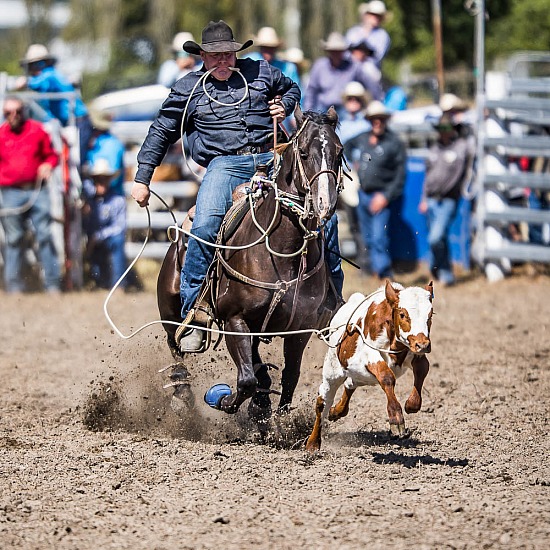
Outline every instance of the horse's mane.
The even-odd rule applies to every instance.
[[[329,118],[328,114],[326,113],[314,111],[305,111],[303,114],[304,118],[306,118],[319,125],[330,124],[330,125],[335,124],[333,120]]]
[[[314,123],[320,125],[334,125],[334,122],[326,113],[314,111],[305,111],[303,114],[304,118],[309,120]],[[284,153],[291,144],[290,140],[289,142],[278,144],[276,148],[276,153],[280,155]],[[292,134],[291,139],[296,135],[296,131]]]

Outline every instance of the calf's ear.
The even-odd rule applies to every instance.
[[[392,307],[394,307],[397,305],[399,297],[399,292],[394,288],[389,279],[385,279],[385,295],[387,300]]]

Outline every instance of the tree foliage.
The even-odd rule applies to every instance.
[[[237,40],[245,40],[252,37],[262,25],[274,26],[289,46],[300,46],[308,59],[314,59],[323,53],[319,42],[332,31],[343,31],[359,21],[358,8],[359,0],[198,0],[69,0],[72,10],[72,20],[64,32],[64,39],[71,41],[107,41],[110,45],[108,68],[104,75],[94,75],[94,92],[105,89],[152,82],[158,66],[169,54],[169,45],[174,34],[182,30],[190,31],[199,42],[202,29],[210,20],[224,19],[233,27]],[[487,68],[496,59],[518,50],[550,50],[550,13],[547,0],[531,0],[527,2],[515,2],[511,0],[492,0],[486,3],[486,46]],[[385,0],[389,13],[385,25],[392,39],[392,46],[384,65],[385,74],[395,80],[399,80],[400,68],[405,63],[414,72],[433,73],[436,67],[431,0]],[[480,3],[473,0],[445,0],[441,5],[444,64],[446,71],[461,67],[472,70],[475,53],[475,17],[468,8]],[[0,69],[13,68],[30,42],[49,42],[53,32],[46,16],[54,0],[25,0],[32,17],[24,33],[9,33],[0,50]]]

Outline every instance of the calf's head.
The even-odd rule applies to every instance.
[[[401,290],[394,288],[390,281],[386,279],[385,290],[385,296],[392,310],[392,320],[396,339],[409,348],[412,352],[420,354],[429,353],[431,349],[430,333],[433,310],[432,304],[433,296],[433,281],[423,288],[419,287],[409,287]]]

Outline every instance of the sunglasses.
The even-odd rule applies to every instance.
[[[6,117],[13,114],[21,114],[23,111],[22,107],[17,109],[9,110],[4,110],[3,113],[4,117]]]

